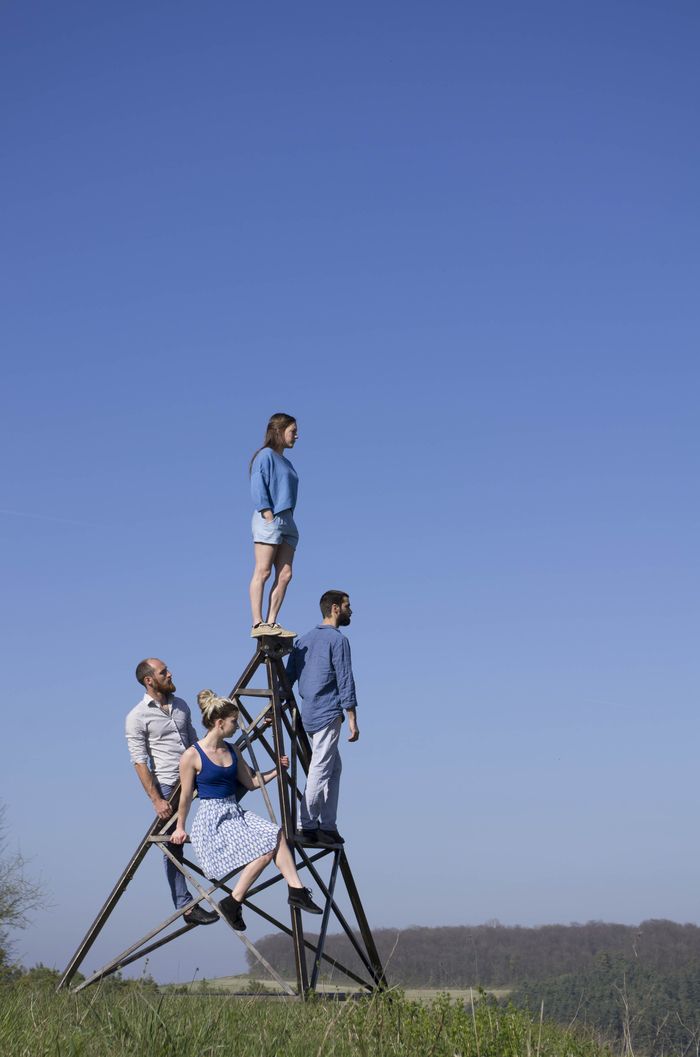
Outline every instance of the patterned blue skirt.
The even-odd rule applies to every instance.
[[[196,853],[203,873],[210,879],[220,879],[264,854],[274,851],[278,841],[279,827],[249,811],[243,810],[238,804],[234,796],[218,799],[201,799],[190,835],[192,845]]]

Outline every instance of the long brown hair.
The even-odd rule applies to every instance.
[[[270,418],[263,443],[254,453],[250,461],[249,468],[249,475],[252,471],[252,465],[258,453],[265,447],[269,447],[276,451],[282,447],[282,440],[284,432],[288,427],[296,422],[296,418],[285,413],[275,413]]]

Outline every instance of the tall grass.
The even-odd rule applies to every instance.
[[[359,1001],[338,1002],[315,998],[304,1004],[292,1000],[214,997],[160,993],[150,989],[88,990],[77,995],[53,992],[49,987],[0,987],[0,1054],[4,1057],[215,1057],[331,1057],[543,1057],[610,1057],[610,1051],[590,1039],[561,1029],[519,1011],[498,1009],[486,1000],[464,1006],[442,995],[427,1007],[413,1003],[398,995],[377,996]]]

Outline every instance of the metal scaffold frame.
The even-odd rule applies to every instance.
[[[284,980],[244,933],[230,929],[286,994],[303,999],[317,988],[323,962],[370,992],[387,988],[386,978],[343,845],[334,843],[302,842],[296,839],[297,807],[303,791],[298,777],[307,775],[312,752],[283,663],[290,641],[266,636],[257,640],[257,649],[230,695],[241,711],[237,746],[248,754],[250,767],[259,776],[258,754],[263,751],[276,769],[279,800],[279,821],[264,783],[260,785],[271,820],[280,826],[295,857],[298,870],[307,870],[324,898],[319,936],[313,941],[305,937],[300,909],[290,907],[290,925],[276,918],[252,901],[256,895],[283,880],[279,872],[250,888],[243,904],[293,941],[297,990]],[[231,927],[218,906],[217,897],[232,893],[231,881],[240,870],[214,882],[205,877],[198,865],[184,856],[180,863],[168,846],[170,829],[174,826],[179,794],[179,784],[169,798],[174,814],[165,822],[155,818],[68,964],[57,987],[77,992],[116,972],[198,926],[184,922],[183,913],[204,901]],[[174,863],[197,893],[192,903],[174,912],[92,974],[71,987],[71,982],[152,846],[160,850]],[[340,925],[366,973],[365,978],[324,951],[328,930],[333,919]],[[336,902],[336,887],[341,879],[355,918],[357,935]],[[244,698],[264,700],[264,706],[254,718],[244,703]],[[331,858],[329,878],[325,882],[316,867],[320,860]],[[266,677],[266,687],[255,688],[250,685],[261,667]],[[279,763],[282,756],[289,755],[289,772]],[[313,956],[309,975],[308,952]],[[285,750],[285,734],[290,750]]]

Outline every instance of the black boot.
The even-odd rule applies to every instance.
[[[208,911],[203,907],[199,905],[195,905],[191,910],[186,912],[183,916],[184,921],[189,925],[206,925],[215,923],[219,919],[219,915],[212,911]]]
[[[246,931],[246,925],[242,916],[242,904],[231,895],[229,895],[219,902],[219,907],[226,920],[235,931]]]
[[[305,888],[294,888],[288,885],[288,904],[293,907],[299,909],[315,914],[322,914],[323,910],[316,905],[312,900],[310,890]]]

